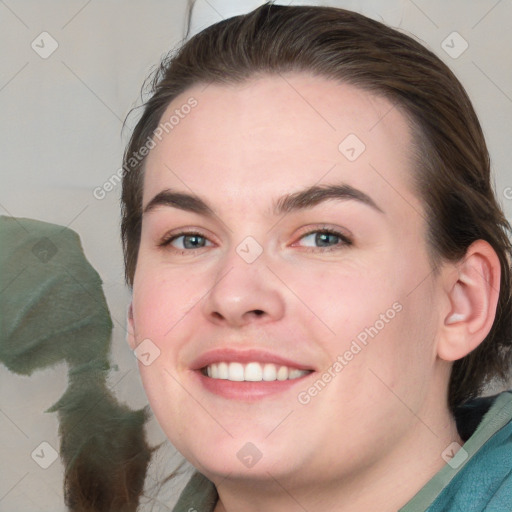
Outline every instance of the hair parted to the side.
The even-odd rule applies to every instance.
[[[195,35],[176,52],[165,57],[153,78],[152,95],[143,107],[143,113],[133,132],[124,154],[122,204],[122,235],[127,283],[132,287],[137,261],[141,228],[144,161],[131,158],[153,134],[170,102],[193,85],[204,83],[240,83],[257,75],[302,72],[351,84],[387,99],[409,119],[414,134],[416,167],[413,178],[427,214],[429,246],[434,270],[438,261],[460,261],[471,243],[480,239],[487,241],[495,249],[501,264],[501,286],[496,318],[490,333],[477,349],[454,364],[449,389],[449,404],[452,409],[480,393],[487,383],[495,378],[508,379],[512,361],[511,243],[509,238],[510,227],[497,202],[490,182],[490,159],[479,121],[464,88],[445,64],[435,55],[411,37],[357,13],[331,7],[279,6],[268,3],[247,14],[224,20]]]

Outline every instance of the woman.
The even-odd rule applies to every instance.
[[[129,314],[129,342],[139,359],[141,376],[152,409],[171,442],[197,470],[174,510],[221,511],[291,510],[384,511],[510,510],[512,506],[512,393],[477,400],[491,379],[508,379],[511,364],[510,229],[490,186],[489,158],[479,122],[462,85],[439,59],[412,38],[358,14],[334,8],[265,5],[246,15],[228,19],[201,32],[163,62],[153,82],[153,90],[125,152],[122,204],[122,227],[127,281],[134,292]]]

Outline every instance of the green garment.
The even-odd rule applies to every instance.
[[[474,512],[512,512],[512,391],[507,391],[497,396],[488,412],[484,416],[473,434],[465,443],[462,450],[451,461],[452,465],[446,464],[399,512]]]
[[[465,422],[472,423],[476,428],[459,452],[398,512],[512,512],[512,391],[508,391],[490,399],[479,399],[466,405],[461,408]],[[201,474],[196,471],[181,494],[173,512],[213,512],[218,498],[214,484]],[[488,400],[489,408],[482,417],[482,409],[473,405]],[[465,427],[458,424],[459,431]]]

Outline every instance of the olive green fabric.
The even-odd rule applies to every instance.
[[[143,487],[145,475],[151,452],[145,441],[144,425],[148,416],[146,409],[135,411],[119,403],[109,388],[107,381],[111,368],[110,361],[112,323],[99,275],[86,259],[78,235],[69,228],[35,220],[0,216],[0,360],[11,372],[29,376],[36,371],[65,362],[68,368],[68,385],[62,397],[45,412],[57,412],[59,417],[60,455],[65,467],[64,484],[66,497],[73,510],[115,510],[119,503],[128,504],[123,510],[134,510]]]
[[[64,360],[74,367],[85,365],[100,367],[106,365],[109,352],[112,323],[98,274],[85,258],[78,234],[68,228],[35,220],[1,216],[0,221],[0,360],[10,371],[28,376],[38,369],[50,367]]]
[[[218,499],[218,495],[214,484],[199,472],[195,472],[182,492],[176,505],[173,509],[173,512],[213,512]]]

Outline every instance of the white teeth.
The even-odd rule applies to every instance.
[[[272,364],[265,364],[263,368],[263,380],[266,381],[272,381],[276,380],[277,374],[276,365]]]
[[[260,364],[255,362],[247,364],[244,370],[244,380],[249,381],[255,381],[255,382],[263,380],[263,370]]]
[[[233,363],[229,363],[228,370],[228,380],[237,381],[244,381],[244,368],[242,364],[235,362],[231,362]]]
[[[287,380],[289,375],[288,368],[285,366],[280,366],[277,372],[277,380],[281,381],[286,380]]]
[[[229,374],[228,365],[227,363],[223,362],[222,362],[217,365],[218,367],[218,378],[221,379],[228,379]]]
[[[301,377],[303,373],[302,374],[301,370],[295,369],[290,369],[288,372],[288,378],[291,379],[295,379]]]
[[[207,376],[216,379],[235,381],[239,382],[244,381],[260,382],[261,381],[280,381],[296,379],[310,372],[307,370],[301,370],[284,366],[267,363],[263,365],[257,362],[251,362],[244,365],[237,362],[221,362],[209,365],[206,369]]]

